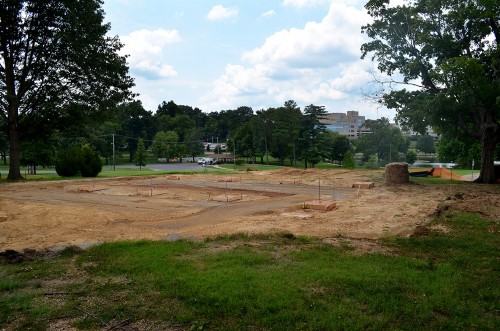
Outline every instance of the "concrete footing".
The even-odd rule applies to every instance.
[[[303,207],[303,209],[310,209],[317,210],[330,211],[336,208],[336,202],[332,201],[318,200],[314,200],[312,201],[304,202]]]
[[[279,183],[279,184],[284,185],[298,185],[302,184],[302,180],[298,179],[300,180],[294,179],[296,180],[281,180]]]
[[[357,182],[353,184],[352,183],[352,188],[356,188],[365,189],[373,188],[374,187],[374,183],[372,182]]]
[[[241,178],[239,177],[222,177],[218,179],[218,182],[237,182],[241,180]]]

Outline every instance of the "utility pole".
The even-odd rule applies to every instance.
[[[113,155],[113,170],[115,170],[115,134],[112,134],[112,139]]]

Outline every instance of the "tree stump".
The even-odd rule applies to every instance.
[[[408,163],[390,163],[385,166],[385,178],[386,184],[402,184],[409,183],[409,178]]]

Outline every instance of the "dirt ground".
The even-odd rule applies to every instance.
[[[201,239],[208,236],[237,233],[284,232],[319,237],[333,242],[337,237],[366,240],[372,240],[388,235],[410,236],[420,225],[426,225],[438,212],[449,208],[477,212],[496,220],[500,218],[500,185],[479,185],[470,183],[435,185],[410,184],[387,187],[383,182],[383,171],[309,170],[286,169],[278,171],[249,171],[230,176],[226,175],[205,174],[107,179],[94,179],[74,181],[6,183],[0,184],[0,251],[11,249],[56,249],[71,245],[85,246],[110,241],[147,239],[160,240],[174,240],[180,238]],[[321,199],[323,203],[336,202],[336,208],[331,211],[304,209],[305,202]],[[368,189],[351,188],[354,182],[374,182],[376,187]]]

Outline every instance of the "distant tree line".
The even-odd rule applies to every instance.
[[[141,140],[145,149],[168,162],[176,158],[201,156],[205,153],[204,142],[218,141],[227,143],[227,150],[251,162],[269,163],[269,157],[277,159],[279,164],[284,165],[287,160],[294,166],[299,160],[307,167],[313,167],[319,162],[325,160],[342,162],[345,155],[352,147],[349,138],[327,130],[320,121],[326,112],[323,106],[310,105],[301,110],[293,100],[284,103],[282,107],[265,109],[254,112],[249,106],[209,113],[205,113],[201,109],[183,105],[177,105],[174,101],[162,102],[154,113],[144,109],[140,101],[124,102],[104,122],[88,127],[81,127],[76,137],[74,129],[61,140],[53,142],[61,148],[61,144],[88,143],[108,162],[113,153],[112,139],[114,138],[115,153],[122,150],[128,154],[130,162],[138,162],[135,156]],[[57,146],[46,145],[45,149],[56,150]],[[145,152],[140,148],[141,154]]]

